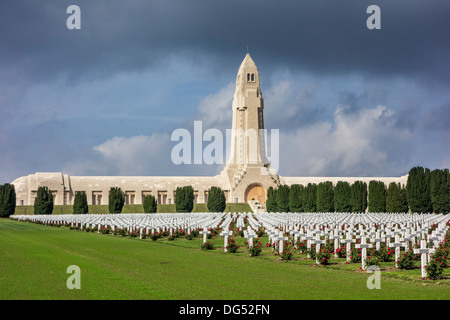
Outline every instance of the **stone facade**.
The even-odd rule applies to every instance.
[[[185,176],[181,177],[163,176],[71,176],[59,172],[37,173],[22,177],[13,181],[16,191],[17,205],[33,205],[37,190],[39,186],[47,186],[53,192],[55,205],[72,205],[76,191],[85,191],[89,205],[96,204],[107,205],[110,187],[120,187],[125,193],[127,204],[142,204],[144,196],[150,194],[156,197],[158,204],[169,204],[174,203],[175,192],[177,187],[190,185],[194,188],[195,203],[206,203],[208,191],[211,186],[221,187],[225,192],[228,202],[248,202],[253,199],[265,204],[267,189],[271,186],[275,188],[281,184],[298,184],[319,183],[325,181],[331,181],[334,185],[339,181],[346,181],[352,183],[357,180],[363,181],[367,183],[372,180],[382,181],[387,185],[391,182],[396,182],[406,186],[407,176],[398,177],[279,177],[272,168],[266,156],[264,136],[260,134],[264,126],[264,102],[260,86],[260,77],[256,65],[248,53],[239,68],[236,80],[236,88],[232,105],[233,111],[230,157],[221,174],[211,177],[199,176],[195,177]]]

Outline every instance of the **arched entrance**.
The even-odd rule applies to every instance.
[[[266,193],[263,187],[259,184],[252,184],[247,187],[245,194],[245,202],[247,202],[253,199],[258,201],[259,203],[264,204],[265,204],[266,200]]]

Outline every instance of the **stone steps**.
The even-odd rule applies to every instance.
[[[256,200],[249,200],[248,203],[255,214],[256,213],[264,213],[266,212],[265,207],[265,205],[260,203]]]

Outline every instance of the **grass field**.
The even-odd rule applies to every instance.
[[[331,266],[316,266],[312,260],[299,257],[293,261],[281,261],[266,247],[260,257],[249,257],[245,247],[241,247],[236,254],[223,253],[223,238],[212,239],[216,246],[215,250],[205,251],[200,249],[201,237],[190,240],[179,238],[173,241],[161,239],[154,242],[150,240],[76,231],[63,227],[52,227],[0,218],[0,299],[156,299],[175,300],[190,299],[207,300],[240,299],[245,300],[296,299],[450,299],[450,280],[425,281],[420,279],[420,270],[396,271],[389,265],[385,266],[381,279],[381,289],[368,290],[366,282],[370,274],[359,271],[359,264],[345,264],[344,259],[333,259]],[[65,272],[70,265],[78,265],[81,271],[81,290],[69,290],[66,286],[67,279],[70,275]],[[448,279],[450,274],[448,267],[444,273]],[[244,239],[238,238],[238,244],[243,244]]]

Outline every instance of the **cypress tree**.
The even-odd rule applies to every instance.
[[[156,198],[152,195],[145,195],[143,203],[144,213],[156,213],[157,211],[157,203]]]
[[[108,207],[110,213],[121,213],[123,207],[125,202],[125,194],[121,189],[120,187],[112,187],[110,188],[109,197],[109,203]]]
[[[0,217],[9,217],[9,216],[14,214],[16,205],[16,197],[15,188],[13,184],[6,183],[6,184],[0,186]]]
[[[391,182],[388,187],[386,197],[386,212],[396,212],[401,213],[408,212],[408,207],[406,193],[406,189],[400,185],[400,183]]]
[[[219,187],[212,186],[209,190],[208,195],[207,207],[210,212],[222,212],[225,210],[226,206],[226,201],[225,192]]]
[[[38,188],[36,198],[35,196],[34,209],[34,214],[52,214],[53,210],[53,196],[48,187],[46,186],[42,186]]]
[[[338,181],[335,187],[334,192],[334,198],[335,212],[350,212],[352,211],[352,207],[350,203],[351,195],[351,187],[349,183],[347,182],[342,181]]]
[[[327,182],[322,182],[318,184],[317,188],[316,199],[316,211],[319,212],[333,212],[334,210],[334,191],[333,186],[331,181],[325,181]]]
[[[430,193],[432,205],[434,212],[439,214],[441,213],[446,214],[450,212],[450,174],[449,169],[437,169],[430,172]]]
[[[290,212],[302,212],[302,208],[301,195],[303,189],[304,189],[303,185],[295,184],[294,184],[290,186],[289,195],[289,208]]]
[[[352,212],[358,213],[361,212],[365,212],[365,211],[367,207],[367,185],[365,182],[359,181],[355,181],[351,186],[351,201],[350,201],[352,208]]]
[[[371,212],[386,212],[386,187],[384,183],[385,182],[373,180],[369,182],[368,203],[368,211]]]
[[[269,187],[267,193],[266,208],[267,212],[278,212],[277,201],[277,189],[272,188],[274,187]]]
[[[308,183],[308,184],[305,188],[303,193],[302,194],[302,199],[303,211],[306,212],[316,212],[316,201],[317,189],[317,185],[313,183]]]
[[[194,191],[192,186],[186,186],[182,187],[177,187],[176,192],[175,198],[175,202],[176,212],[192,212],[194,200]],[[208,193],[208,199],[210,195]]]
[[[289,191],[290,189],[288,185],[281,185],[278,187],[277,194],[277,206],[279,211],[282,212],[289,212]]]
[[[432,212],[433,208],[432,207],[430,192],[430,183],[431,173],[428,168],[418,167],[413,167],[409,172],[406,188],[407,198],[408,204],[411,212],[422,213]]]
[[[77,191],[75,194],[74,202],[73,207],[73,214],[87,214],[88,212],[88,206],[86,192],[84,191]]]

